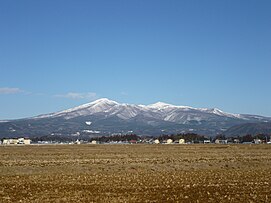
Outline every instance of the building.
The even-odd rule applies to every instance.
[[[261,144],[262,142],[262,140],[258,139],[254,139],[254,143],[257,144]]]
[[[31,144],[31,140],[28,138],[18,138],[18,140],[17,144],[23,144],[27,145]]]
[[[171,139],[167,139],[166,144],[172,144],[173,142],[173,140]]]
[[[26,145],[30,145],[31,144],[31,140],[29,138],[25,138],[24,141],[25,146]]]
[[[17,145],[18,143],[18,139],[14,138],[10,138],[6,139],[3,139],[3,144],[6,145]]]
[[[240,140],[238,139],[234,139],[233,142],[237,144],[241,143],[240,142]]]
[[[137,142],[137,140],[130,140],[130,142],[129,140],[130,144],[136,144]]]
[[[229,141],[225,140],[216,139],[215,142],[215,144],[227,144],[228,142]]]
[[[18,138],[17,143],[18,144],[24,144],[24,138]]]
[[[185,144],[185,139],[179,139],[179,144]]]
[[[3,144],[6,145],[13,145],[22,144],[27,145],[31,144],[31,140],[28,138],[9,138],[7,139],[3,139]]]

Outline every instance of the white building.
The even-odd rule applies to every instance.
[[[227,144],[228,142],[229,141],[225,140],[216,139],[215,142],[215,144]]]
[[[7,139],[3,139],[3,144],[6,145],[12,145],[23,144],[27,145],[31,144],[31,140],[28,138],[17,138],[19,139],[15,138],[9,138]]]
[[[29,138],[25,138],[24,141],[25,146],[26,145],[30,145],[31,144],[31,140]]]
[[[171,139],[167,139],[166,144],[172,144],[173,142],[173,140]]]
[[[185,144],[185,139],[179,139],[179,144]]]
[[[254,139],[254,143],[257,144],[261,144],[262,142],[262,140],[258,139]]]
[[[3,144],[6,145],[11,145],[12,144],[16,145],[18,143],[18,139],[10,138],[6,139],[3,139]]]

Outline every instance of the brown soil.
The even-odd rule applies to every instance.
[[[271,145],[51,145],[33,146],[0,146],[0,202],[132,202],[243,202],[271,202]]]

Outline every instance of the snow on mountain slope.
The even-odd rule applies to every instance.
[[[169,104],[162,102],[159,102],[145,106],[148,108],[160,110],[172,108],[185,109],[195,109],[195,108],[187,106],[178,106],[170,104]]]
[[[103,99],[99,99],[90,103],[85,104],[80,106],[63,111],[60,112],[55,115],[60,114],[73,112],[80,111],[84,111],[88,109],[90,111],[95,113],[96,112],[106,111],[112,107],[116,105],[120,105],[117,102],[110,100],[106,98],[101,98]]]
[[[222,133],[230,127],[246,123],[270,122],[271,118],[256,115],[236,114],[227,113],[215,108],[195,108],[187,106],[180,106],[159,102],[147,105],[123,104],[104,98],[77,107],[58,112],[25,119],[11,120],[7,122],[0,121],[0,130],[4,135],[13,136],[20,136],[27,134],[32,136],[41,135],[69,135],[80,133],[88,136],[92,134],[110,135],[116,133],[126,133],[132,131],[138,134],[145,135],[158,135],[162,133],[166,133],[171,134],[183,132],[193,132],[201,134],[214,135],[218,133]]]
[[[41,115],[33,118],[44,118],[55,117],[59,117],[63,116],[64,118],[68,119],[80,116],[89,115],[100,112],[106,112],[110,111],[111,108],[117,105],[119,105],[117,102],[110,100],[106,98],[102,98],[92,102],[78,106],[79,107],[72,108],[62,111],[55,113],[43,115]]]
[[[223,112],[223,111],[217,108],[213,108],[209,109],[200,109],[201,111],[217,115],[222,116],[234,118],[241,118],[240,114],[235,114]]]
[[[187,122],[194,121],[200,122],[204,120],[212,120],[219,117],[237,119],[247,120],[252,119],[264,119],[264,117],[258,116],[259,118],[256,116],[248,116],[237,114],[227,113],[220,110],[216,108],[195,108],[187,106],[178,106],[162,102],[158,102],[153,104],[147,105],[121,104],[115,101],[110,100],[106,98],[102,98],[92,102],[73,108],[62,111],[55,113],[37,116],[35,119],[55,117],[62,117],[68,119],[75,118],[81,116],[87,116],[99,113],[99,115],[104,115],[105,117],[116,116],[121,119],[126,120],[130,119],[139,115],[148,118],[153,118],[177,123],[182,124],[186,124]]]
[[[145,106],[148,108],[154,109],[158,109],[158,110],[172,107],[176,107],[176,106],[162,102],[159,102]]]

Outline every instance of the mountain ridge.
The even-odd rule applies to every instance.
[[[155,135],[190,132],[207,135],[214,135],[222,133],[234,126],[248,123],[271,122],[271,118],[257,115],[239,114],[228,113],[216,108],[195,108],[187,106],[180,106],[159,102],[147,105],[141,105],[121,103],[105,98],[103,98],[72,108],[66,110],[23,119],[5,121],[0,123],[0,136],[19,136],[24,135],[35,136],[56,134],[65,136],[80,135],[90,136],[100,134],[100,135],[123,134],[131,132],[141,135]]]
[[[83,109],[96,107],[95,111],[93,112],[99,112],[107,110],[108,112],[108,107],[111,106],[117,106],[128,107],[141,108],[141,110],[163,110],[173,108],[187,110],[196,110],[209,113],[213,113],[219,115],[223,114],[228,116],[239,117],[240,117],[240,114],[236,114],[224,112],[221,110],[217,108],[196,108],[188,106],[183,106],[168,104],[170,103],[160,102],[161,101],[152,104],[146,105],[144,105],[140,104],[140,105],[124,103],[119,103],[115,101],[111,100],[107,98],[102,98],[91,102],[87,103],[76,107],[54,113],[44,114],[38,116],[32,117],[30,118],[42,118],[47,117],[56,116],[67,113],[72,113],[70,112],[81,110]]]

